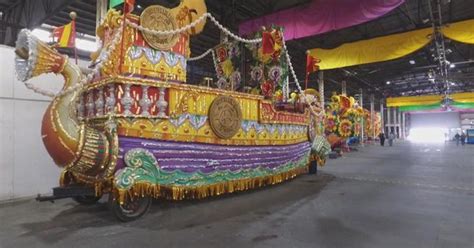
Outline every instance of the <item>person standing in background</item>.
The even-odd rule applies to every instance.
[[[385,136],[383,132],[381,132],[378,137],[379,137],[381,147],[382,146],[384,146],[385,138]]]
[[[388,138],[389,146],[393,146],[393,141],[395,138],[395,136],[393,132],[391,132],[388,136]]]
[[[465,145],[466,135],[463,131],[460,137],[461,141],[461,145],[464,146]]]
[[[456,142],[456,146],[460,145],[459,144],[460,137],[459,133],[455,133],[457,134],[454,136]]]

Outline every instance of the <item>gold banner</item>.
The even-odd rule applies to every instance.
[[[427,45],[431,40],[433,32],[433,28],[425,28],[423,29],[364,40],[343,44],[341,46],[331,49],[316,48],[308,50],[310,56],[314,57],[318,62],[317,64],[321,70],[326,70],[351,66],[386,61],[396,59],[412,53]],[[450,24],[442,28],[443,35],[450,39],[460,42],[470,44],[474,44],[474,19]]]
[[[439,103],[443,98],[443,96],[439,95],[424,95],[420,96],[416,96],[400,97],[388,98],[386,99],[387,107],[399,107],[403,106],[422,105],[429,105]]]
[[[317,59],[320,70],[324,70],[377,62],[380,62],[395,59],[402,57],[414,52],[428,44],[431,40],[432,29],[429,28],[419,30],[398,34],[381,37],[344,44],[334,49],[327,49],[317,48],[309,50],[310,55]]]
[[[454,101],[462,103],[474,103],[474,92],[466,92],[462,93],[459,93],[451,94],[451,97]]]
[[[474,44],[474,19],[471,20],[463,21],[446,25],[442,30],[443,35],[450,39],[460,42],[470,44]]]

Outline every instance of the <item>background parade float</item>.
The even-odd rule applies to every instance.
[[[332,149],[339,148],[346,148],[347,141],[352,138],[358,138],[361,132],[362,126],[362,122],[364,115],[364,110],[358,104],[353,97],[349,97],[342,95],[333,94],[330,102],[326,109],[325,132]]]

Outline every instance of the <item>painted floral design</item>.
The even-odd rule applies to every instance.
[[[231,76],[230,79],[230,80],[232,84],[234,89],[236,89],[240,86],[241,82],[241,75],[239,71],[234,71]]]
[[[259,66],[254,66],[251,71],[251,76],[252,80],[259,82],[262,80],[263,76],[263,69]]]
[[[279,81],[282,75],[282,71],[281,67],[277,66],[272,66],[269,71],[268,74],[268,76],[272,81],[277,82]]]
[[[337,127],[337,120],[336,116],[332,115],[328,115],[330,116],[327,116],[326,121],[326,130],[331,131],[329,132],[333,132],[336,131]]]
[[[344,119],[340,121],[338,131],[341,137],[350,137],[352,133],[352,123],[351,121],[347,119]]]
[[[224,89],[226,87],[227,83],[227,81],[225,77],[221,77],[217,80],[216,85],[219,89]]]

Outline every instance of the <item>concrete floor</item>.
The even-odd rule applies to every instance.
[[[456,147],[452,144],[442,145],[418,145],[406,143],[398,143],[393,147],[367,146],[336,160],[330,160],[318,176],[306,175],[280,185],[259,190],[200,201],[176,202],[157,201],[146,217],[131,223],[118,223],[109,213],[105,203],[92,206],[80,206],[69,200],[58,201],[54,203],[38,203],[31,200],[0,205],[0,247],[115,247],[306,247],[474,247],[474,146]]]

